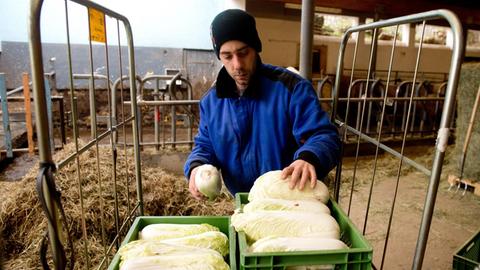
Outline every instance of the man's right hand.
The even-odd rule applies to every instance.
[[[201,194],[197,188],[195,181],[195,178],[198,167],[195,167],[191,172],[189,182],[189,190],[193,197],[198,200],[202,200],[206,198],[203,194]]]

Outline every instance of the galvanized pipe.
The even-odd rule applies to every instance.
[[[43,66],[40,24],[40,17],[43,0],[31,0],[30,4],[29,23],[29,45],[31,69],[32,73],[33,95],[35,102],[35,112],[40,164],[53,164],[49,135],[48,121],[47,110],[47,105],[45,89],[45,84]],[[44,195],[47,210],[52,218],[56,221],[55,224],[48,222],[48,231],[52,255],[56,270],[66,266],[63,260],[63,250],[62,243],[59,247],[54,238],[61,239],[60,232],[62,229],[62,225],[58,218],[59,210],[52,197],[48,189],[44,189]],[[43,176],[42,181],[47,182]]]
[[[48,110],[46,95],[46,84],[44,78],[41,40],[40,21],[41,9],[43,2],[42,0],[31,0],[30,5],[29,28],[29,39],[30,57],[34,95],[36,120],[39,155],[39,161],[41,165],[49,167],[47,171],[55,168],[52,157],[51,149],[53,146],[49,145],[49,139],[53,137],[49,133],[49,126],[47,114]],[[59,210],[48,188],[43,188],[43,193],[46,203],[46,210],[54,222],[48,224],[48,230],[53,261],[56,269],[64,269],[66,265],[62,247],[62,243],[57,240],[63,238],[61,232],[63,231],[59,217]],[[85,0],[70,0],[84,6],[93,8],[111,17],[121,20],[124,24],[127,35],[129,54],[129,69],[131,78],[135,77],[135,64],[132,31],[128,20],[123,16],[107,9],[91,1]],[[138,149],[138,130],[135,122],[132,121],[134,151],[135,167],[135,175],[137,182],[138,213],[143,216],[143,199],[140,164],[140,155]],[[135,80],[130,80],[130,91],[132,99],[132,114],[134,119],[137,119],[136,109],[136,87]],[[73,82],[71,65],[70,66],[70,79],[71,91],[73,94]],[[75,118],[76,115],[75,102],[72,102],[72,107]],[[52,181],[51,177],[41,177],[44,183],[48,180]],[[77,146],[77,151],[73,157],[78,159],[78,143]],[[68,58],[71,64],[70,46]],[[68,16],[67,18],[67,37],[68,35]],[[77,132],[75,124],[74,125],[74,134]],[[88,263],[88,253],[87,256],[87,268],[89,268]],[[91,75],[93,83],[93,73]],[[72,96],[73,101],[76,99]],[[65,7],[67,9],[66,0]]]
[[[447,85],[447,89],[440,126],[437,139],[435,155],[432,168],[432,173],[429,184],[421,223],[415,253],[412,269],[416,270],[422,268],[422,265],[429,233],[440,177],[442,170],[442,166],[446,148],[448,144],[449,130],[451,120],[454,114],[454,106],[464,48],[463,29],[458,17],[452,12],[447,10],[438,10],[438,16],[447,20],[452,29],[454,37],[453,42],[451,63]]]
[[[305,78],[311,80],[312,76],[312,58],[313,36],[313,28],[314,10],[315,4],[314,0],[302,0],[301,21],[300,46],[300,75]]]

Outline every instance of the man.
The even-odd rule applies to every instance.
[[[199,199],[203,197],[196,188],[195,181],[196,168],[203,164],[211,164],[220,169],[225,185],[232,194],[249,191],[257,177],[266,172],[273,170],[282,170],[282,178],[292,175],[289,187],[303,189],[306,184],[315,186],[317,178],[322,179],[337,164],[339,157],[339,140],[336,127],[331,124],[328,116],[321,108],[315,92],[310,82],[283,68],[263,64],[258,53],[262,51],[262,45],[257,32],[255,20],[250,14],[238,9],[230,9],[222,12],[215,17],[211,25],[211,35],[214,51],[223,64],[215,83],[203,97],[200,103],[200,120],[199,129],[194,141],[195,145],[185,164],[184,171],[189,183],[189,190],[194,197]]]

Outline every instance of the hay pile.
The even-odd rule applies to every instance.
[[[105,231],[107,246],[112,240],[115,234],[113,183],[111,170],[112,166],[111,147],[99,147],[99,172],[97,168],[97,161],[95,147],[79,156],[80,164],[80,185],[77,179],[77,166],[75,162],[71,163],[60,170],[55,175],[55,180],[62,193],[62,203],[65,210],[74,245],[75,255],[75,269],[87,269],[87,261],[91,268],[95,268],[104,256],[104,249],[102,243],[102,222],[105,226]],[[20,182],[0,182],[1,197],[0,204],[0,229],[2,242],[1,251],[4,255],[4,269],[37,269],[41,268],[38,255],[39,245],[47,225],[46,219],[40,207],[35,190],[35,178],[38,173],[38,168],[33,168]],[[213,202],[199,202],[189,195],[187,184],[183,176],[175,175],[165,172],[162,168],[142,166],[142,174],[145,215],[154,215],[158,216],[171,215],[230,215],[233,211],[234,207],[232,198],[225,193],[219,198]],[[123,149],[119,149],[117,165],[117,186],[120,220],[125,219],[126,215],[135,204],[136,200],[136,185],[131,150],[127,151],[126,160]],[[56,162],[63,160],[70,154],[74,152],[74,145],[70,144],[53,157]],[[82,216],[85,216],[85,231],[87,235],[88,245],[86,245],[83,236]],[[79,190],[81,184],[84,201],[80,201]],[[80,206],[82,202],[85,210],[83,214]],[[84,250],[88,250],[88,257],[84,256]],[[103,200],[99,199],[101,188]],[[102,182],[101,187],[98,179],[98,174]]]
[[[460,173],[460,162],[462,155],[462,151],[475,99],[480,83],[480,63],[470,63],[462,65],[461,72],[457,94],[457,108],[456,131],[455,155],[458,165],[458,177]],[[480,112],[477,111],[476,117],[472,131],[471,139],[468,147],[464,170],[464,178],[480,181],[480,168],[478,165],[478,157],[480,154]]]

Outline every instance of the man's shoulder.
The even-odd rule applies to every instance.
[[[219,99],[216,93],[216,86],[215,82],[204,92],[203,92],[200,98],[200,102],[204,103],[207,102],[214,102]]]
[[[273,82],[278,82],[282,84],[286,88],[290,91],[294,90],[298,83],[306,80],[299,75],[285,68],[277,66],[267,64],[263,64],[262,69],[262,75]]]

